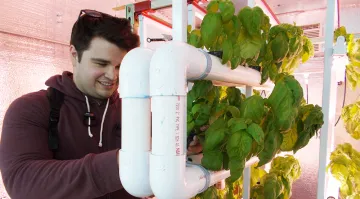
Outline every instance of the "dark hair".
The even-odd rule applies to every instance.
[[[139,46],[139,36],[133,32],[130,23],[130,21],[125,18],[119,18],[104,14],[99,18],[94,17],[85,14],[78,19],[73,26],[71,35],[71,39],[70,44],[74,46],[78,53],[78,60],[80,63],[83,52],[88,49],[93,38],[98,37],[102,38],[114,44],[123,50],[130,51],[130,50]]]

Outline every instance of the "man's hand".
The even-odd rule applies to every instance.
[[[199,143],[197,143],[197,144],[193,146],[189,146],[188,148],[187,155],[193,155],[201,153],[203,149],[201,144]]]
[[[198,154],[202,152],[203,148],[196,136],[195,136],[193,141],[191,141],[187,149],[187,153],[188,157],[189,155],[193,155]]]

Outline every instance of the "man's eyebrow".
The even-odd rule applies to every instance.
[[[91,58],[92,61],[104,63],[112,63],[108,60],[107,60],[99,58]]]

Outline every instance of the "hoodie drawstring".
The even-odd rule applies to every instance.
[[[102,138],[103,126],[105,118],[106,113],[108,108],[109,102],[109,98],[108,98],[105,110],[104,111],[101,123],[100,134],[99,147],[102,147]],[[89,137],[93,137],[93,133],[92,135],[90,127],[91,123],[91,119],[89,116],[88,121],[88,133]],[[88,99],[86,95],[85,96],[88,112],[90,112],[90,107]]]

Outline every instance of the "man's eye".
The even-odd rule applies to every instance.
[[[102,66],[106,66],[108,64],[104,63],[96,63],[97,65]]]

